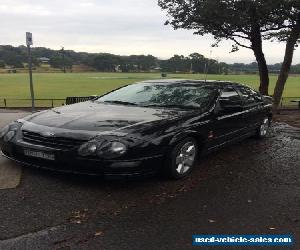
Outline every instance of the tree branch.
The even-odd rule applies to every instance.
[[[274,28],[270,28],[262,29],[261,32],[276,31],[283,29],[290,28],[294,25],[283,25],[280,27]]]
[[[242,44],[239,42],[233,37],[229,37],[229,39],[235,42],[238,46],[243,47],[248,49],[252,49],[252,46],[249,46]]]
[[[249,36],[245,36],[237,34],[232,34],[232,36],[237,37],[244,39],[245,39],[249,40]]]

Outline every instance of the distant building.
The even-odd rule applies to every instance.
[[[49,58],[45,57],[41,57],[37,59],[42,63],[48,64],[50,60]]]

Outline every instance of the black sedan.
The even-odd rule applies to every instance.
[[[172,178],[177,179],[187,176],[194,167],[197,156],[210,152],[228,144],[254,135],[259,138],[265,137],[268,131],[272,117],[271,109],[272,103],[269,97],[263,96],[245,85],[229,82],[193,80],[155,80],[131,84],[89,101],[32,114],[9,125],[0,131],[0,144],[3,155],[10,159],[25,165],[66,172],[102,175],[110,177],[145,175],[161,172]]]

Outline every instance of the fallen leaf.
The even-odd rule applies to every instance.
[[[69,219],[71,223],[77,224],[81,224],[81,223],[86,221],[88,218],[87,211],[89,210],[85,209],[81,211],[73,211],[70,218]]]
[[[96,236],[100,236],[104,233],[101,231],[96,232],[94,235]]]

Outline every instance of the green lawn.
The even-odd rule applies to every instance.
[[[84,96],[105,93],[120,86],[130,83],[150,79],[156,79],[160,78],[160,74],[156,73],[70,73],[66,74],[58,73],[37,73],[33,75],[36,98],[64,98],[67,96]],[[28,74],[0,74],[0,99],[7,98],[30,98]],[[259,83],[259,79],[257,75],[208,75],[208,79],[223,80],[228,80],[247,84],[257,89]],[[284,97],[295,97],[300,96],[300,76],[290,76],[284,92]],[[204,79],[204,75],[198,74],[169,74],[167,78],[181,78]],[[270,94],[273,92],[276,77],[274,74],[271,78]]]

